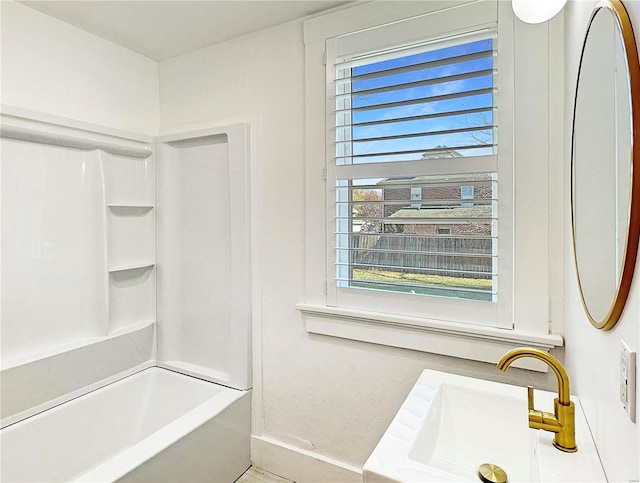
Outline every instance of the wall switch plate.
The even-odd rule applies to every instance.
[[[620,365],[620,399],[628,415],[632,422],[636,423],[636,352],[632,350],[625,340],[621,340]]]

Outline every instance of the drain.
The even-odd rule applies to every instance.
[[[485,463],[479,466],[478,475],[481,480],[486,483],[507,483],[507,475],[505,471],[497,465],[489,463]]]

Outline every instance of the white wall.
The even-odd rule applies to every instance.
[[[158,122],[158,64],[154,61],[15,2],[2,0],[1,5],[1,50],[2,62],[0,99],[3,104],[60,116],[142,134],[156,134]]]
[[[254,315],[254,360],[253,459],[259,466],[297,481],[359,481],[359,470],[422,370],[428,368],[546,388],[555,388],[555,382],[542,375],[511,369],[503,374],[492,365],[310,334],[305,331],[301,315],[294,306],[303,299],[304,273],[304,157],[303,121],[304,51],[301,21],[296,21],[225,43],[160,62],[160,94],[161,132],[179,129],[183,125],[213,121],[221,124],[248,120],[252,125],[254,154],[253,158],[254,282],[257,293]],[[313,459],[336,461],[346,469],[332,471]]]
[[[640,262],[636,267],[630,295],[621,318],[617,325],[610,331],[599,331],[591,326],[583,311],[578,290],[571,240],[570,222],[565,223],[565,241],[566,343],[565,358],[568,372],[572,376],[573,392],[579,394],[601,457],[609,481],[637,481],[640,476],[639,459],[640,424],[631,423],[618,399],[620,339],[624,339],[636,349],[640,349]],[[569,1],[565,13],[567,36],[565,57],[566,107],[566,132],[570,134],[577,71],[582,43],[591,12],[597,1]],[[565,201],[565,217],[570,221],[570,137],[567,135],[565,146],[565,177],[567,181]],[[640,1],[636,0],[623,2],[628,8],[637,40],[640,33]]]

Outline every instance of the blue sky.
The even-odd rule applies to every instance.
[[[395,75],[366,76],[384,71],[467,54],[486,52],[491,53],[493,49],[491,38],[359,66],[352,68],[351,90],[352,94],[353,154],[365,154],[401,150],[425,150],[439,145],[456,146],[478,144],[477,138],[492,144],[492,129],[467,133],[460,133],[425,136],[396,140],[357,142],[358,139],[382,136],[408,134],[491,125],[493,121],[492,112],[457,115],[428,119],[404,121],[400,119],[421,115],[476,108],[491,107],[494,99],[490,93],[452,99],[424,102],[403,106],[383,107],[360,111],[360,108],[418,98],[445,95],[454,92],[482,89],[491,89],[493,85],[493,74],[487,73],[473,77],[424,85],[393,89],[393,86],[462,74],[467,74],[494,68],[492,55],[480,58],[432,67],[424,67]],[[422,153],[397,156],[354,159],[353,163],[390,161],[421,158]],[[493,148],[459,150],[462,155],[492,154]],[[380,120],[396,120],[389,123],[358,127],[359,123]],[[366,90],[391,87],[389,91],[366,94]]]

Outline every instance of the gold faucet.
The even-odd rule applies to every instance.
[[[575,405],[570,399],[569,379],[565,369],[556,358],[541,350],[527,347],[520,347],[507,352],[498,363],[498,368],[504,372],[517,358],[530,357],[538,359],[549,365],[556,375],[558,380],[558,397],[554,399],[554,414],[534,409],[534,398],[533,387],[528,386],[528,419],[530,428],[541,429],[555,433],[553,445],[561,451],[570,452],[577,452],[577,447],[575,441]]]

